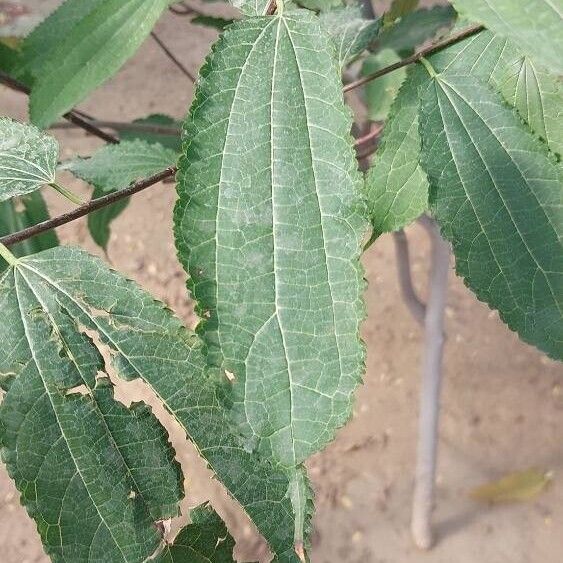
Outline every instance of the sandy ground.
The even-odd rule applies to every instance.
[[[363,256],[369,287],[366,293],[369,316],[362,329],[369,353],[364,386],[358,391],[354,418],[334,442],[308,463],[317,498],[312,563],[560,563],[563,559],[563,452],[560,429],[563,424],[562,368],[522,342],[502,325],[497,315],[475,299],[452,272],[447,314],[447,341],[435,521],[438,543],[430,553],[419,553],[410,541],[409,524],[415,445],[421,333],[399,297],[391,237],[383,237]],[[196,321],[184,288],[185,277],[176,260],[171,234],[171,211],[175,196],[173,186],[165,183],[136,196],[125,214],[115,224],[107,258],[113,266],[167,303],[192,327]],[[116,78],[96,92],[81,108],[105,119],[133,119],[159,110],[181,118],[192,98],[192,86],[149,40]],[[228,499],[173,421],[155,406],[166,425],[187,477],[185,509],[209,498],[226,520],[238,543],[236,552],[241,561],[256,560],[267,561],[267,552],[239,508]],[[4,470],[0,467],[0,563],[46,562],[34,525],[19,504],[18,495]],[[552,485],[537,498],[523,503],[489,507],[468,499],[470,488],[509,472],[534,466],[555,472]],[[196,71],[216,33],[166,14],[156,29],[192,71]],[[407,230],[412,243],[414,276],[423,294],[429,248],[423,231],[416,226]],[[57,132],[64,156],[91,153],[100,143],[78,131]],[[79,221],[58,230],[62,241],[100,252],[89,239],[85,223]],[[26,98],[0,87],[0,113],[26,119]],[[118,394],[125,401],[141,398],[154,402],[146,390],[134,384],[119,385]],[[68,208],[56,195],[48,194],[53,214]],[[67,176],[64,182],[86,196],[89,189]],[[207,3],[203,9],[215,13],[224,9]],[[174,523],[175,529],[186,519]]]

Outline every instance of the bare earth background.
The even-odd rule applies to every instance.
[[[563,451],[561,436],[563,424],[562,367],[518,340],[485,305],[479,303],[452,272],[449,298],[437,500],[435,522],[439,542],[430,553],[421,553],[410,543],[409,522],[415,446],[421,334],[399,297],[391,237],[382,237],[363,258],[369,285],[366,295],[369,316],[362,330],[369,354],[364,386],[358,391],[354,418],[329,447],[308,462],[317,497],[312,563],[561,563],[563,556]],[[185,276],[176,259],[171,232],[171,212],[175,197],[173,184],[162,184],[136,196],[127,211],[115,222],[107,259],[113,266],[170,305],[192,328],[197,321],[184,288]],[[159,111],[183,118],[192,97],[192,87],[150,39],[113,80],[100,89],[80,108],[104,119],[129,120]],[[142,386],[118,383],[117,394],[125,402],[142,399],[151,402],[168,429],[187,478],[184,510],[209,498],[236,537],[239,560],[268,560],[267,551],[240,509],[228,499],[176,425]],[[18,493],[0,466],[0,563],[47,562],[34,526],[19,502]],[[470,488],[508,473],[534,466],[555,472],[552,485],[536,499],[524,503],[490,507],[468,499]],[[191,70],[196,72],[216,34],[168,13],[155,29]],[[409,228],[416,281],[423,295],[429,249],[423,231],[416,226]],[[62,148],[62,158],[89,154],[101,143],[79,131],[56,132]],[[0,86],[0,114],[26,120],[26,98]],[[88,235],[84,220],[58,229],[62,242],[79,245],[100,254]],[[19,1],[36,12],[51,9],[59,0]],[[87,197],[90,189],[73,178],[60,175],[65,184]],[[69,207],[55,194],[47,193],[51,211],[56,214]],[[228,14],[229,8],[215,4],[203,4],[203,11]],[[173,529],[186,522],[186,516],[173,523]]]

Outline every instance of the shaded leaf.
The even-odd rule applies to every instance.
[[[339,65],[342,67],[351,62],[364,51],[377,35],[380,27],[380,20],[369,20],[362,17],[362,9],[358,6],[347,6],[320,13],[320,20],[322,25],[333,39],[337,50]]]
[[[7,118],[0,117],[0,202],[16,196],[27,194],[55,181],[55,173],[59,149],[57,141],[53,137],[46,135],[34,126],[20,123]]]
[[[6,413],[9,394],[35,378],[34,363],[29,361],[29,350],[18,329],[24,321],[29,327],[48,328],[49,315],[53,315],[70,344],[76,363],[92,382],[92,365],[99,367],[93,341],[82,332],[94,333],[113,358],[113,367],[121,377],[129,379],[139,378],[146,382],[185,431],[225,487],[242,504],[281,561],[297,561],[293,548],[294,521],[288,496],[289,482],[285,472],[248,450],[233,428],[224,404],[226,384],[207,371],[200,343],[168,310],[133,283],[107,268],[103,262],[77,249],[58,247],[21,260],[0,282],[0,311],[10,322],[0,324],[0,347],[8,352],[0,354],[0,375],[14,380],[0,410]],[[45,459],[45,451],[56,444],[48,459],[61,459],[57,471],[40,473],[42,481],[26,489],[26,495],[47,489],[52,496],[65,485],[65,478],[73,473],[73,461],[57,457],[66,446],[63,440],[56,442],[57,426],[55,422],[49,425],[30,417],[31,436],[50,435],[45,439],[36,439],[30,447],[43,448],[41,455],[24,460],[35,465]],[[129,527],[129,508],[141,502],[138,495],[123,504],[123,514],[112,513],[112,522],[120,517],[120,530],[128,528],[127,549],[154,545],[154,534],[145,530],[146,514],[139,508],[134,529]],[[64,362],[68,369],[58,375],[57,386],[50,395],[66,404],[65,390],[76,385],[71,360],[55,358],[50,332],[39,341],[44,349],[38,357],[42,364],[52,360],[54,367]],[[65,511],[62,533],[82,542],[96,520],[81,504],[75,509]],[[100,490],[107,491],[107,486],[116,486],[107,504],[108,510],[121,499],[120,473],[111,465],[102,467],[92,478],[96,484],[106,477],[105,471],[113,471]],[[13,288],[15,281],[22,285],[24,275],[45,302],[41,307],[27,300],[22,306],[25,316],[20,314]],[[52,511],[44,516],[47,523],[58,522],[57,504],[51,498],[44,509]],[[104,561],[112,560],[108,551],[111,539],[100,532],[98,540],[105,550],[98,559]],[[90,423],[90,418],[75,422],[71,417],[68,421],[70,437]],[[33,403],[32,398],[19,401],[13,396],[12,406],[20,411]],[[55,527],[45,528],[54,546],[60,545],[60,538]],[[79,405],[96,406],[89,398],[80,396],[72,399]],[[96,440],[94,423],[88,431],[89,439]],[[20,481],[12,469],[12,474],[21,487],[29,481]],[[20,392],[22,397],[30,396],[27,387]],[[72,552],[66,560],[79,561]],[[82,440],[79,445],[86,452],[90,451]],[[38,380],[36,387],[39,394],[43,385]],[[20,455],[27,456],[25,449],[17,449]],[[68,502],[75,498],[73,489]],[[26,300],[29,291],[24,287]]]
[[[549,157],[544,145],[533,137],[513,111],[476,78],[442,74],[432,81],[423,98],[420,128],[423,141],[423,165],[430,179],[432,208],[445,236],[453,243],[457,270],[480,299],[499,310],[502,319],[525,340],[556,358],[563,358],[563,249],[561,245],[563,220],[562,168]]]
[[[350,137],[351,117],[343,102],[340,78],[332,58],[332,45],[313,14],[299,10],[276,17],[252,18],[231,25],[220,39],[201,72],[196,97],[185,127],[186,155],[181,161],[178,184],[179,200],[175,212],[175,233],[179,256],[190,275],[190,287],[203,320],[198,329],[205,342],[208,364],[234,374],[233,390],[234,414],[248,438],[248,443],[288,469],[296,523],[296,542],[303,540],[309,512],[309,491],[299,465],[310,455],[323,447],[351,414],[352,396],[364,370],[363,349],[357,332],[364,313],[362,299],[363,285],[359,256],[366,227],[360,194],[361,182]]]
[[[63,114],[85,98],[89,93],[113,75],[132,56],[151,30],[161,13],[167,6],[167,0],[156,0],[149,2],[142,0],[105,0],[73,26],[68,33],[53,49],[38,76],[30,97],[30,115],[33,122],[43,128],[47,127]]]
[[[374,236],[404,227],[423,213],[428,207],[428,182],[425,173],[419,165],[421,146],[421,141],[418,129],[419,90],[428,84],[429,80],[425,70],[416,66],[407,73],[407,77],[396,98],[385,126],[381,144],[375,156],[374,163],[366,178],[366,193],[369,211],[374,231]]]
[[[235,20],[231,19],[204,15],[199,15],[192,19],[190,23],[207,27],[210,27],[222,31]]]
[[[385,121],[394,100],[405,78],[406,74],[405,68],[401,68],[369,82],[365,86],[365,99],[368,111],[368,118],[374,121]],[[392,50],[386,49],[373,55],[367,56],[363,63],[361,73],[364,76],[371,74],[399,61],[400,57]]]
[[[191,523],[182,529],[175,538],[172,544],[168,545],[163,552],[157,559],[157,563],[230,563],[234,561],[232,553],[235,543],[233,539],[228,533],[225,525],[221,519],[209,505],[202,505],[190,511]]]
[[[551,473],[534,469],[530,469],[525,471],[515,472],[504,476],[497,480],[478,487],[471,491],[470,495],[473,499],[486,502],[494,503],[531,500],[544,490],[551,480]]]
[[[453,0],[453,4],[460,13],[484,24],[488,28],[494,32],[513,41],[523,52],[555,73],[563,74],[563,60],[561,56],[563,49],[563,6],[560,0],[501,0]]]
[[[0,202],[0,238],[49,219],[49,214],[45,202],[39,190],[16,199]],[[11,246],[10,250],[17,257],[33,254],[53,247],[58,245],[58,239],[54,230],[50,230]],[[0,257],[0,272],[6,268],[7,263]]]
[[[130,198],[125,198],[102,208],[89,214],[87,222],[89,231],[92,238],[99,246],[106,250],[111,234],[110,225],[128,206]],[[97,187],[93,190],[92,200],[106,195],[106,191]]]
[[[180,134],[176,135],[130,130],[122,130],[119,135],[123,141],[141,140],[151,144],[160,144],[162,147],[173,150],[177,153],[180,153],[182,141],[181,141]],[[161,114],[153,114],[143,118],[134,120],[133,123],[150,126],[160,126],[180,129],[182,124],[173,118],[167,115]]]
[[[405,16],[416,9],[420,0],[392,0],[389,9],[385,13],[383,17],[385,26],[392,25],[396,20]]]
[[[456,14],[455,9],[449,6],[437,6],[427,9],[421,9],[408,13],[396,23],[383,31],[379,36],[374,46],[374,52],[385,49],[392,49],[402,56],[410,55],[416,48],[429,40],[434,39],[440,30],[449,29],[455,20]]]
[[[105,192],[110,192],[125,188],[135,181],[147,177],[175,164],[178,157],[176,152],[159,144],[150,144],[145,141],[135,140],[133,141],[123,141],[119,144],[107,145],[99,150],[90,158],[85,159],[79,158],[65,163],[61,168],[70,171],[76,176]]]
[[[321,12],[330,10],[343,5],[344,4],[343,0],[297,0],[297,4],[307,9]]]

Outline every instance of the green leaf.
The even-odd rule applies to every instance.
[[[203,15],[198,15],[190,21],[191,24],[202,25],[200,26],[210,27],[222,31],[235,20],[231,18],[227,19],[227,18],[218,17]]]
[[[339,65],[343,67],[351,62],[364,51],[378,34],[380,26],[380,20],[370,20],[362,18],[362,11],[360,7],[351,5],[320,13],[320,20],[322,25],[333,39],[337,49]]]
[[[375,236],[404,227],[423,213],[428,207],[428,182],[425,173],[419,165],[421,146],[421,141],[418,129],[419,93],[430,82],[424,68],[414,67],[407,72],[407,77],[396,98],[385,126],[381,144],[376,154],[374,164],[368,173],[366,179],[366,192],[369,212]]]
[[[49,215],[46,205],[39,190],[19,198],[0,202],[0,237],[11,234],[48,219]],[[10,249],[15,256],[19,257],[35,253],[58,245],[58,239],[54,231],[50,230],[14,245]],[[0,272],[4,270],[7,262],[0,258]]]
[[[128,206],[130,198],[125,198],[115,203],[102,208],[89,214],[87,222],[90,234],[95,242],[106,251],[111,234],[110,225]],[[93,192],[92,199],[96,199],[107,194],[103,189],[96,187]]]
[[[202,505],[190,511],[191,523],[182,529],[175,538],[173,543],[167,546],[161,555],[157,559],[157,563],[230,563],[234,562],[232,554],[235,542],[228,533],[226,527],[220,518],[209,505]]]
[[[8,118],[0,118],[0,202],[16,196],[27,194],[55,181],[56,165],[59,151],[57,142],[53,137],[46,135],[34,126],[19,123]]]
[[[108,79],[132,56],[151,30],[161,13],[167,6],[167,0],[156,0],[149,2],[142,0],[105,0],[72,28],[60,43],[53,49],[39,75],[30,97],[30,115],[33,122],[41,128],[47,127],[63,114],[85,98],[90,92]]]
[[[6,378],[16,378],[0,409],[6,413],[6,402],[15,385],[26,386],[34,374],[25,337],[19,333],[24,321],[30,329],[44,326],[52,314],[69,342],[82,372],[87,372],[94,361],[82,362],[81,358],[93,356],[97,339],[108,351],[118,375],[128,379],[139,378],[146,382],[185,431],[218,478],[249,514],[281,561],[297,561],[293,548],[294,522],[288,493],[290,484],[284,472],[249,450],[234,431],[224,404],[229,394],[228,382],[207,371],[200,343],[168,310],[133,283],[107,268],[103,262],[77,249],[59,247],[19,261],[1,281],[0,311],[7,322],[0,324],[0,372]],[[60,537],[55,526],[58,521],[55,493],[66,485],[61,477],[73,473],[73,461],[61,458],[56,472],[40,472],[41,482],[26,488],[26,495],[39,491],[43,500],[45,487],[51,497],[46,504],[45,522],[55,524],[44,531],[59,546]],[[57,427],[39,422],[32,425],[31,434],[36,437],[30,445],[17,451],[26,458],[23,467],[40,464],[46,455],[28,458],[26,447],[48,448],[56,442],[57,448],[48,459],[58,459],[59,449],[64,449],[64,442],[51,435],[45,440],[39,437]],[[61,532],[66,536],[84,528],[78,538],[85,545],[82,539],[95,521],[90,510],[70,511],[63,512],[65,528]],[[21,315],[13,290],[14,279],[21,285],[22,272],[45,302],[42,306],[25,301]],[[128,531],[128,546],[132,549],[142,541],[153,549],[154,533],[144,532],[145,513],[139,509],[135,526]],[[50,394],[65,405],[67,387],[75,385],[70,368],[58,375],[57,386]],[[37,355],[42,364],[51,359],[57,367],[66,358],[58,359],[50,351],[56,333],[50,330],[40,341],[45,350]],[[127,507],[141,503],[138,496],[123,503],[124,514],[118,514],[123,528],[129,524]],[[99,541],[105,550],[98,560],[113,561],[108,551],[112,541],[100,531]],[[104,507],[109,509],[120,500],[121,488],[117,486]],[[33,403],[32,399],[17,401],[14,395],[13,407],[20,410]],[[107,468],[102,471],[95,465],[94,482],[106,477]],[[111,465],[113,473],[106,478],[108,487],[121,475]],[[68,430],[73,437],[89,420],[77,423]],[[31,481],[31,468],[18,482],[21,488]],[[95,440],[94,423],[87,433],[89,440]],[[85,332],[97,334],[96,341],[84,336]],[[79,399],[92,407],[96,405],[87,398]],[[75,556],[68,556],[67,561],[80,561]],[[27,389],[21,392],[23,398],[29,394]],[[37,392],[42,392],[38,381]],[[163,475],[158,482],[164,484]]]
[[[374,52],[385,49],[392,49],[402,56],[410,55],[418,46],[429,40],[434,39],[439,31],[451,27],[456,17],[456,13],[451,6],[436,6],[429,9],[421,9],[407,14],[396,23],[383,31],[379,36],[374,46]]]
[[[368,111],[368,116],[371,121],[385,121],[389,112],[391,106],[405,78],[406,74],[405,68],[400,68],[375,80],[368,82],[365,86],[365,99]],[[393,50],[387,49],[376,54],[368,56],[364,61],[362,66],[361,75],[364,76],[371,74],[399,61],[401,59]]]
[[[116,191],[125,188],[134,182],[163,170],[175,164],[179,156],[175,151],[158,144],[153,144],[140,140],[124,141],[118,144],[107,145],[99,150],[90,158],[84,159],[80,158],[66,162],[61,168],[71,172],[76,176],[105,192]]]
[[[350,416],[353,393],[364,371],[363,349],[357,331],[364,315],[362,275],[359,258],[366,227],[360,194],[361,180],[354,157],[350,133],[351,117],[344,105],[339,74],[333,60],[332,45],[313,14],[297,11],[274,17],[253,18],[232,24],[217,44],[201,72],[195,100],[185,127],[186,154],[180,163],[175,229],[179,257],[190,275],[190,288],[204,320],[198,329],[206,344],[207,363],[233,374],[234,412],[250,444],[287,468],[292,482],[292,499],[297,520],[296,541],[302,541],[308,494],[298,467],[310,455],[323,447]]]
[[[502,93],[507,101],[518,110],[521,117],[527,122],[534,133],[546,141],[549,148],[559,156],[563,156],[563,87],[560,79],[545,72],[527,57],[520,57],[507,70],[501,88]]]
[[[391,4],[389,8],[384,15],[384,26],[392,25],[396,20],[405,16],[413,11],[417,8],[419,1],[417,0],[392,0]]]
[[[57,248],[54,255],[48,252],[20,260],[4,274],[0,281],[0,310],[5,321],[0,330],[0,371],[6,392],[0,408],[2,459],[20,491],[22,503],[35,520],[46,550],[54,561],[88,562],[93,560],[141,562],[157,550],[162,540],[153,523],[178,515],[178,502],[183,495],[181,473],[165,431],[146,405],[138,403],[128,408],[114,400],[112,386],[104,371],[104,361],[92,341],[79,326],[82,321],[67,308],[51,276],[50,260],[60,257],[64,263],[65,249]],[[71,284],[79,282],[67,274],[62,277]]]
[[[512,110],[476,78],[451,75],[438,75],[428,88],[423,100],[420,128],[423,141],[423,165],[430,179],[432,208],[445,236],[453,243],[457,270],[478,297],[500,312],[502,319],[525,340],[556,358],[563,358],[563,250],[561,244],[563,220],[562,169],[548,154],[543,144],[533,137]]]
[[[344,4],[343,0],[297,0],[297,4],[307,9],[320,12],[327,11],[331,10]]]
[[[486,25],[492,31],[504,37],[511,39],[524,53],[554,72],[559,74],[563,73],[563,60],[561,56],[563,49],[563,6],[560,0],[497,0],[493,2],[489,0],[453,0],[453,4],[459,12]]]
[[[34,76],[38,76],[42,71],[51,53],[72,31],[84,18],[104,3],[107,0],[66,0],[31,32],[24,40],[23,47],[22,67],[18,70],[18,75],[24,71],[29,72]]]
[[[234,7],[238,8],[241,12],[247,16],[260,16],[265,15],[270,4],[270,0],[228,0]]]
[[[180,134],[174,135],[140,131],[132,130],[122,130],[119,135],[121,140],[126,141],[140,140],[152,144],[159,144],[168,149],[174,150],[176,153],[180,153],[182,144]],[[153,114],[143,118],[134,120],[133,123],[141,125],[154,126],[160,126],[180,129],[181,124],[173,118],[167,115],[161,114]]]

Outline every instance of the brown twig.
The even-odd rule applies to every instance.
[[[367,75],[344,86],[343,91],[347,92],[363,85],[373,80],[381,77],[400,68],[414,63],[425,57],[463,40],[478,33],[485,28],[481,25],[474,25],[428,47],[423,49],[409,57],[397,62],[371,74]]]
[[[82,113],[75,110],[72,110],[63,115],[64,118],[80,127],[93,135],[98,137],[106,142],[115,144],[119,143],[119,139],[103,131],[84,118]],[[0,71],[0,82],[14,90],[29,95],[30,93],[30,89],[22,83],[11,77],[2,71]]]
[[[196,79],[195,77],[187,68],[174,54],[166,45],[154,31],[151,31],[151,36],[161,49],[166,55],[173,63],[192,83],[195,83]]]
[[[123,122],[99,120],[92,119],[91,123],[100,128],[108,128],[117,131],[132,131],[146,133],[150,133],[162,135],[177,136],[181,135],[181,128],[173,126],[159,125],[155,125],[147,123]],[[49,127],[51,129],[66,129],[80,127],[82,126],[76,124],[63,122],[58,122]]]
[[[44,232],[68,223],[114,203],[144,190],[151,186],[156,184],[161,181],[174,176],[177,170],[176,167],[169,167],[162,171],[147,178],[134,183],[126,188],[92,200],[76,208],[69,212],[37,224],[7,236],[0,238],[0,243],[7,247]]]

